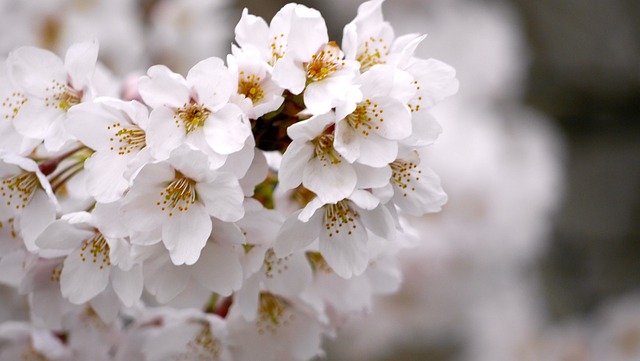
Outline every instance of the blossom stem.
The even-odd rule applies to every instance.
[[[226,318],[230,308],[233,303],[233,298],[234,297],[230,296],[222,300],[222,302],[217,306],[213,312],[213,314],[215,314],[221,317],[222,318]]]
[[[64,153],[54,158],[49,159],[39,164],[39,168],[42,173],[46,176],[50,175],[56,170],[58,165],[65,159],[86,148],[85,146],[79,146]]]
[[[84,169],[84,162],[78,162],[69,167],[62,173],[57,176],[58,179],[56,183],[52,185],[52,189],[54,193],[58,191],[58,189],[62,186],[71,178]]]

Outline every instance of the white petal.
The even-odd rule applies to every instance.
[[[265,20],[257,16],[249,14],[247,8],[243,9],[241,18],[235,28],[235,39],[238,45],[242,47],[249,46],[256,46],[260,48],[266,53],[271,51],[266,46],[270,43],[269,34],[269,27]]]
[[[170,254],[172,262],[176,265],[186,264],[189,265],[194,264],[198,259],[202,249],[205,245],[211,233],[212,228],[211,219],[202,205],[197,203],[190,206],[188,211],[180,212],[175,212],[172,217],[168,217],[163,224],[162,229],[162,239]]]
[[[185,176],[197,182],[205,180],[209,173],[209,164],[207,155],[201,151],[193,149],[184,144],[173,150],[170,155],[170,162],[173,168],[174,168]]]
[[[236,303],[243,318],[248,321],[254,321],[257,314],[259,304],[260,280],[260,274],[254,274],[254,275],[245,280],[241,288],[234,296],[234,303]]]
[[[313,155],[314,147],[312,143],[302,140],[295,140],[290,143],[282,158],[281,165],[278,174],[278,186],[286,190],[295,188],[302,183],[304,167],[305,167]]]
[[[361,143],[363,137],[353,128],[349,125],[347,121],[343,119],[337,122],[336,125],[334,143],[334,149],[342,155],[344,159],[351,163],[355,162],[361,155],[360,143]]]
[[[391,215],[383,204],[372,210],[359,212],[363,222],[366,228],[375,234],[387,240],[394,240],[396,232],[394,221]]]
[[[28,93],[43,98],[47,95],[46,89],[52,85],[52,81],[56,81],[61,84],[66,85],[67,81],[67,72],[61,59],[51,52],[43,49],[32,47],[23,47],[12,51],[7,59],[7,64],[10,76],[12,81],[20,86]]]
[[[236,85],[233,83],[231,75],[221,59],[215,57],[211,57],[201,61],[191,68],[187,75],[187,82],[192,85],[197,94],[197,102],[206,106],[207,108],[217,110],[221,106],[228,101]]]
[[[228,104],[219,110],[210,114],[203,127],[207,142],[212,149],[220,154],[229,154],[238,151],[244,147],[245,141],[251,134],[250,129],[243,120],[244,116],[240,108],[233,104]]]
[[[14,125],[17,132],[24,136],[41,140],[46,138],[49,134],[50,128],[53,123],[58,116],[64,113],[63,109],[48,107],[46,107],[44,99],[32,98],[24,104],[22,106],[14,121]]]
[[[56,206],[44,191],[36,190],[27,207],[23,209],[22,213],[20,216],[20,228],[22,236],[28,249],[32,252],[34,252],[36,238],[44,231],[46,227],[54,221],[56,216]]]
[[[387,139],[394,140],[399,140],[408,137],[411,133],[411,114],[408,108],[402,103],[394,98],[388,97],[380,97],[370,99],[373,104],[377,104],[379,113],[376,113],[376,109],[370,106],[366,109],[377,134]]]
[[[158,302],[162,303],[166,303],[173,299],[184,290],[189,282],[190,275],[191,273],[189,267],[183,266],[175,267],[170,260],[163,257],[164,255],[149,262],[145,263],[143,269],[145,286],[149,292],[155,296]]]
[[[201,198],[207,212],[212,216],[226,222],[231,222],[238,221],[244,214],[244,209],[242,205],[244,195],[236,178],[227,173],[217,173],[214,179],[207,183],[200,183],[196,184],[197,193]]]
[[[104,260],[101,253],[95,258],[89,251],[78,248],[66,258],[62,271],[60,282],[62,295],[74,304],[82,304],[93,298],[105,289],[109,280],[110,267]]]
[[[278,61],[274,67],[272,75],[272,80],[280,87],[288,90],[295,95],[299,94],[304,90],[306,82],[306,72],[303,68],[301,63],[296,62],[292,55],[287,55]]]
[[[304,248],[316,239],[317,239],[320,231],[323,212],[318,212],[307,222],[301,222],[298,218],[300,211],[296,211],[287,218],[284,223],[278,234],[274,249],[278,257],[284,257]]]
[[[220,245],[210,241],[203,250],[199,261],[193,267],[193,277],[202,285],[209,290],[217,293],[223,296],[229,296],[234,290],[238,290],[242,286],[243,276],[242,269],[238,255],[232,246]]]
[[[153,156],[159,159],[167,159],[171,151],[175,149],[185,142],[186,136],[184,125],[181,121],[176,122],[174,111],[167,107],[162,106],[153,110],[149,117],[149,126],[146,133],[147,146],[151,149]]]
[[[357,181],[357,177],[354,168],[338,155],[339,159],[338,163],[334,164],[329,160],[322,161],[318,158],[312,158],[304,169],[303,176],[303,185],[307,188],[315,193],[324,203],[335,203],[347,197],[354,191]]]
[[[287,134],[294,140],[301,138],[307,140],[312,140],[322,133],[329,125],[335,122],[335,115],[332,111],[325,114],[313,117],[306,120],[295,123],[287,128]]]
[[[111,275],[112,287],[122,302],[127,307],[132,307],[136,301],[140,300],[143,288],[143,275],[141,265],[135,265],[128,271],[121,270],[119,267],[113,267]]]
[[[275,267],[273,277],[267,277],[265,282],[267,289],[277,294],[285,296],[293,297],[299,294],[311,284],[313,277],[313,272],[304,251],[299,251],[283,258],[279,258],[273,263]]]
[[[392,174],[391,168],[389,166],[381,167],[372,167],[360,164],[361,163],[354,163],[353,165],[358,177],[357,189],[367,189],[384,187],[388,184]]]
[[[320,251],[329,266],[340,276],[344,278],[350,278],[353,276],[361,274],[366,268],[369,263],[366,245],[367,239],[367,233],[361,222],[357,222],[356,227],[351,230],[351,235],[348,232],[332,233],[331,237],[327,232],[321,232],[319,246]]]
[[[95,232],[88,229],[79,228],[72,225],[66,220],[59,219],[59,220],[54,221],[35,239],[35,244],[43,249],[66,250],[71,250],[79,246],[83,241],[92,237]]]
[[[190,90],[184,78],[178,74],[174,73],[170,69],[163,65],[155,65],[148,69],[147,76],[141,77],[138,83],[138,90],[145,103],[154,109],[163,106],[177,108],[189,103],[190,99]]]
[[[87,192],[97,200],[95,201],[106,203],[113,202],[120,199],[129,186],[129,181],[123,176],[127,168],[128,162],[135,155],[119,155],[104,151],[100,151],[93,154],[90,158],[86,160],[84,165],[87,172]]]
[[[368,137],[359,137],[360,141],[360,156],[357,161],[362,164],[374,167],[386,167],[397,158],[398,152],[398,141],[385,139],[374,134],[372,134]]]
[[[70,82],[74,89],[81,90],[89,85],[94,74],[98,55],[98,43],[95,39],[92,41],[86,41],[72,45],[67,51],[65,57],[65,66],[70,78]]]

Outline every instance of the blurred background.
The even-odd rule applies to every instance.
[[[432,109],[445,130],[438,143],[424,150],[423,155],[441,177],[451,200],[442,213],[412,220],[419,248],[401,256],[406,279],[400,293],[377,301],[370,313],[350,321],[336,340],[327,340],[328,360],[362,360],[505,361],[524,360],[593,361],[640,360],[640,20],[640,2],[633,0],[387,0],[383,6],[386,18],[400,35],[412,32],[428,33],[417,54],[442,60],[456,67],[461,86],[459,94]],[[223,57],[230,51],[234,27],[244,6],[268,21],[286,1],[210,0],[0,0],[0,53],[4,57],[14,47],[30,44],[49,48],[61,54],[71,43],[91,37],[99,38],[101,60],[119,78],[135,77],[157,62],[183,73],[198,61],[213,55]],[[342,27],[354,17],[360,0],[312,0],[299,2],[322,11],[333,39],[340,42]]]

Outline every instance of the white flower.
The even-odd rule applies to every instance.
[[[61,295],[60,278],[64,260],[64,256],[53,259],[37,258],[25,264],[25,275],[22,279],[19,289],[20,293],[28,295],[28,299],[33,319],[53,329],[58,329],[62,328],[63,319],[67,317],[71,312],[82,306],[74,305]]]
[[[235,29],[235,40],[242,49],[252,49],[262,55],[262,59],[272,66],[278,63],[288,51],[289,38],[292,37],[294,43],[303,43],[307,40],[312,41],[310,55],[316,52],[320,46],[328,41],[326,25],[319,12],[302,5],[290,3],[281,8],[274,16],[269,25],[261,18],[248,14],[248,9],[244,9],[240,20]]]
[[[291,301],[269,293],[261,293],[259,298],[257,316],[254,321],[246,321],[239,313],[237,307],[232,307],[228,316],[228,326],[231,350],[235,361],[249,361],[258,360],[271,361],[286,360],[299,361],[308,360],[321,353],[320,346],[321,337],[325,327],[320,321],[320,316],[311,311],[304,303]]]
[[[190,288],[205,289],[209,292],[214,292],[223,296],[228,296],[241,287],[243,279],[243,272],[240,260],[242,249],[239,242],[242,241],[242,235],[239,230],[226,223],[214,220],[211,236],[207,241],[196,263],[192,265],[174,265],[169,255],[163,247],[154,246],[142,251],[148,253],[144,262],[145,286],[148,292],[155,296],[156,300],[161,303],[167,303]]]
[[[304,102],[308,113],[313,114],[320,114],[325,113],[347,98],[350,87],[353,80],[358,74],[359,65],[356,61],[350,60],[345,60],[343,54],[338,45],[334,42],[329,42],[321,47],[311,58],[301,64],[306,72],[306,87],[304,91]],[[286,64],[283,60],[282,65]]]
[[[98,45],[96,41],[75,44],[68,49],[64,62],[54,54],[42,49],[31,47],[20,48],[10,53],[7,62],[11,79],[22,90],[27,101],[23,104],[14,120],[15,127],[23,136],[43,140],[47,149],[51,151],[60,150],[65,144],[73,139],[66,129],[64,123],[67,111],[72,107],[93,97],[92,80],[96,64],[98,52]]]
[[[324,204],[320,199],[316,198],[309,202],[303,210],[295,212],[288,217],[280,231],[274,250],[279,257],[284,256],[305,248],[318,238],[320,252],[327,263],[337,274],[344,278],[348,278],[363,273],[370,261],[367,252],[368,230],[384,238],[392,241],[395,237],[395,227],[393,219],[387,208],[380,204],[378,199],[366,191],[357,190],[350,197],[334,203]]]
[[[286,40],[286,50],[274,65],[273,80],[284,88],[288,89],[294,94],[299,94],[304,90],[307,79],[307,70],[304,64],[312,61],[314,55],[318,53],[325,44],[329,41],[325,22],[321,15],[317,10],[309,8],[303,5],[294,4],[290,4],[281,9],[285,23],[288,24]],[[332,61],[336,57],[331,57]],[[320,72],[316,75],[320,76]]]
[[[4,361],[23,360],[38,360],[69,361],[74,360],[72,351],[52,331],[40,329],[33,325],[23,322],[14,321],[3,323],[0,327],[0,340],[4,346],[0,350],[0,360]]]
[[[27,100],[21,90],[11,82],[8,76],[6,64],[3,60],[0,60],[0,150],[2,150],[24,155],[30,153],[40,142],[40,140],[25,137],[16,130],[13,123],[22,106]]]
[[[207,157],[204,153],[182,146],[171,153],[169,160],[145,165],[133,180],[132,187],[123,199],[122,209],[124,222],[134,232],[161,232],[162,241],[170,253],[173,263],[177,265],[184,264],[192,265],[196,262],[211,233],[212,227],[211,216],[229,222],[240,220],[244,213],[242,202],[244,196],[237,179],[232,174],[211,171]]]
[[[162,320],[160,328],[148,332],[142,347],[142,351],[147,361],[181,360],[198,360],[227,361],[231,360],[228,348],[226,322],[218,316],[206,314],[191,309],[177,312],[165,312],[166,316]]]
[[[408,88],[410,79],[409,75],[388,66],[378,65],[360,76],[356,82],[362,94],[362,98],[352,103],[346,102],[336,109],[337,118],[341,118],[336,124],[334,147],[349,162],[356,162],[375,167],[384,167],[394,160],[398,153],[398,141],[408,137],[412,132],[411,115],[406,102],[413,92]],[[407,85],[397,85],[398,79],[406,81]]]
[[[38,249],[34,243],[35,239],[55,218],[58,204],[48,181],[33,160],[9,153],[0,152],[0,223],[14,219],[29,251],[37,253]]]
[[[288,297],[298,296],[311,282],[312,278],[311,268],[303,252],[298,252],[282,257],[276,256],[272,248],[276,241],[279,230],[283,222],[283,218],[276,210],[267,210],[259,202],[249,199],[244,202],[247,212],[244,218],[237,223],[246,238],[246,253],[243,260],[245,278],[242,288],[234,295],[234,301],[245,319],[254,320],[257,312],[260,292],[265,291],[278,295]]]
[[[143,282],[141,264],[132,264],[130,257],[130,246],[124,238],[111,237],[100,230],[95,219],[102,216],[103,208],[97,207],[94,215],[85,212],[71,213],[52,223],[36,240],[36,244],[43,249],[68,250],[68,254],[64,262],[60,276],[60,284],[62,295],[74,304],[83,304],[103,292],[110,283],[124,305],[130,308],[141,296]],[[114,209],[108,209],[111,213]]]
[[[159,65],[151,67],[146,75],[139,80],[139,91],[146,104],[152,107],[147,132],[147,143],[153,155],[160,159],[167,159],[170,153],[184,142],[208,154],[212,168],[218,168],[225,162],[228,155],[239,151],[244,147],[246,139],[251,135],[250,127],[239,107],[228,102],[236,87],[231,75],[220,59],[211,57],[200,62],[189,71],[186,79],[179,75],[170,71],[167,67]]]
[[[334,135],[332,130],[335,119],[334,112],[326,113],[295,124],[286,129],[292,140],[284,154],[279,172],[279,186],[285,189],[291,189],[296,187],[301,183],[307,188],[317,194],[319,198],[326,202],[335,202],[349,196],[355,189],[357,182],[357,174],[353,166],[342,157],[334,148]]]
[[[248,118],[255,119],[269,112],[277,110],[281,105],[283,101],[283,89],[271,80],[271,66],[265,61],[260,58],[256,51],[251,51],[251,48],[245,49],[240,49],[234,46],[232,55],[227,55],[227,61],[231,74],[237,78],[237,87],[236,94],[231,95],[231,101],[240,107]]]
[[[148,109],[136,101],[126,102],[115,99],[105,98],[99,101],[79,104],[68,111],[67,127],[71,133],[84,144],[95,151],[84,163],[84,168],[87,172],[87,192],[99,202],[113,202],[120,198],[129,186],[129,180],[125,175],[129,175],[150,158],[146,144],[145,130],[148,124]]]
[[[422,164],[418,152],[411,152],[408,156],[395,160],[390,166],[392,173],[390,183],[393,188],[393,195],[392,202],[400,209],[414,216],[421,216],[427,213],[438,212],[447,201],[447,196],[440,184],[440,179],[437,174]]]

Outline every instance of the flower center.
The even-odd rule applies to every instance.
[[[146,143],[145,132],[141,129],[134,126],[130,128],[122,127],[120,122],[107,126],[107,130],[114,132],[114,135],[109,139],[112,144],[109,149],[115,152],[117,148],[118,155],[122,155],[129,154],[133,151],[137,151],[145,147]]]
[[[245,72],[240,72],[240,76],[238,86],[238,94],[244,95],[247,99],[248,97],[254,104],[258,102],[264,98],[264,92],[262,89],[260,84],[261,78],[256,76],[255,74],[245,75]]]
[[[217,339],[213,337],[209,324],[205,322],[202,322],[202,327],[198,334],[191,340],[187,343],[187,352],[180,355],[176,360],[210,360],[212,361],[219,360],[221,352],[221,348],[220,343]]]
[[[398,188],[403,192],[403,196],[407,197],[409,191],[415,191],[415,187],[411,186],[411,182],[412,178],[416,181],[420,181],[419,175],[423,172],[420,170],[417,171],[418,175],[413,176],[413,171],[417,166],[416,162],[397,160],[390,164],[392,171],[392,175],[391,179],[394,186]]]
[[[156,203],[161,209],[163,211],[167,211],[169,216],[171,217],[176,209],[180,212],[188,211],[189,207],[196,203],[195,181],[188,178],[176,171],[176,177],[160,194],[162,200]]]
[[[306,256],[314,270],[317,272],[328,273],[332,273],[332,270],[320,252],[306,252]]]
[[[360,69],[361,73],[365,72],[375,65],[380,64],[385,64],[386,62],[385,58],[388,54],[388,47],[382,38],[378,39],[371,37],[363,43],[360,47],[356,59],[360,64]]]
[[[188,104],[184,103],[183,107],[177,109],[176,115],[174,115],[174,119],[178,127],[180,120],[184,124],[186,135],[197,129],[203,126],[206,120],[210,114],[210,111],[204,107],[204,105],[193,103]]]
[[[334,204],[329,204],[325,205],[325,213],[324,218],[325,228],[329,233],[329,237],[333,237],[334,234],[339,234],[341,230],[346,231],[348,235],[352,235],[352,230],[357,228],[355,221],[359,216],[358,213],[352,210],[345,199]]]
[[[52,106],[67,111],[73,106],[78,104],[82,101],[83,92],[72,88],[65,84],[60,83],[56,80],[52,80],[52,85],[44,90],[53,94],[49,97],[45,97],[45,105],[48,107]]]
[[[333,146],[334,136],[333,134],[323,134],[311,141],[315,146],[315,155],[320,161],[324,163],[323,166],[326,166],[326,162],[335,165],[341,163],[341,160],[339,156],[335,154]]]
[[[23,172],[7,179],[3,179],[0,185],[0,194],[7,207],[14,207],[17,209],[25,208],[29,201],[32,197],[35,190],[39,183],[38,179],[35,173],[31,172]]]
[[[274,277],[274,274],[280,274],[283,272],[288,270],[288,264],[289,256],[282,258],[278,258],[273,250],[274,249],[269,249],[266,253],[264,261],[265,273],[266,278],[271,279]]]
[[[20,356],[20,360],[27,361],[49,361],[50,359],[41,353],[37,350],[35,348],[32,344],[29,344],[24,350]]]
[[[260,335],[267,333],[274,335],[280,327],[285,327],[289,325],[289,323],[295,320],[295,316],[291,310],[289,305],[281,298],[270,293],[262,292],[260,296],[258,314],[256,321],[257,328]]]
[[[347,122],[354,130],[358,131],[365,136],[369,136],[372,130],[378,130],[381,126],[373,124],[377,121],[381,123],[385,121],[382,116],[383,110],[378,108],[378,104],[366,99],[365,101],[359,104],[354,111],[345,118]]]
[[[93,263],[98,265],[101,270],[106,266],[111,266],[110,258],[109,254],[110,250],[110,247],[101,233],[96,233],[92,238],[84,242],[81,249],[80,255],[82,262],[86,262],[89,259]]]
[[[340,69],[345,64],[341,59],[341,52],[338,46],[335,42],[331,41],[322,47],[316,54],[312,55],[312,61],[306,64],[307,78],[316,81],[322,80],[332,73]]]

